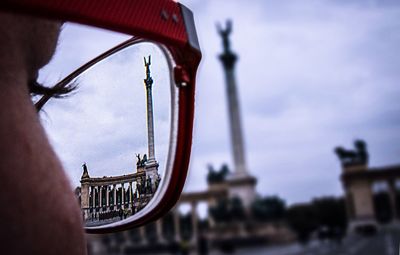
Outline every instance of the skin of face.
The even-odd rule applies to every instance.
[[[2,245],[2,254],[86,254],[86,246],[81,213],[78,202],[59,161],[49,143],[36,111],[31,101],[27,85],[29,80],[36,79],[39,69],[49,62],[55,50],[60,29],[60,23],[47,21],[27,16],[20,16],[0,12],[0,96],[1,100],[0,113],[0,214],[0,241]]]

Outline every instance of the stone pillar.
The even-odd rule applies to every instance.
[[[129,202],[131,208],[132,206],[132,182],[129,182]]]
[[[376,225],[375,212],[374,210],[373,195],[371,187],[371,183],[367,180],[360,179],[362,180],[354,180],[346,184],[348,187],[347,193],[348,191],[351,195],[352,199],[353,213],[353,218],[349,222],[349,226],[348,228],[350,232],[354,231],[360,226],[367,225]]]
[[[96,194],[95,190],[95,186],[93,186],[91,187],[92,197],[92,208],[95,208],[95,194]]]
[[[247,170],[244,151],[243,139],[241,123],[240,116],[240,111],[239,102],[237,97],[236,82],[234,76],[234,69],[227,69],[225,73],[226,77],[227,84],[228,104],[230,124],[231,139],[231,143],[233,152],[234,160],[235,165],[234,174],[240,176],[247,175]]]
[[[107,212],[109,209],[109,187],[107,184],[106,189],[106,200]]]
[[[116,194],[117,190],[116,188],[116,184],[113,184],[113,194],[114,206],[117,206],[117,198]]]
[[[124,198],[125,194],[124,183],[121,183],[122,188],[121,191],[121,202],[122,206],[120,207],[125,208],[124,204],[125,200]]]
[[[215,207],[217,205],[217,201],[216,198],[209,198],[208,200],[207,207],[210,208]],[[209,213],[207,218],[209,226],[211,229],[215,227],[216,223],[212,216],[209,214],[211,213]]]
[[[162,218],[158,219],[155,223],[156,225],[157,239],[159,243],[163,243],[165,241],[164,238],[162,228],[162,219],[164,218]]]
[[[180,229],[180,216],[178,208],[177,208],[172,211],[172,212],[174,223],[175,237],[175,241],[179,242],[181,240]]]
[[[347,187],[345,187],[345,197],[346,213],[349,220],[349,221],[353,219],[354,217],[354,212],[353,197],[350,191],[349,192]]]
[[[100,186],[99,189],[99,203],[100,211],[102,211],[102,194],[103,186]]]
[[[143,244],[147,243],[147,239],[145,230],[145,226],[141,226],[140,228],[139,226],[139,233],[141,240],[141,241]]]
[[[85,208],[85,209],[89,207],[89,188],[88,184],[81,184],[81,208]]]
[[[397,205],[396,200],[396,189],[395,180],[389,180],[388,183],[388,187],[389,187],[388,191],[390,199],[390,204],[393,217],[393,221],[398,219]]]
[[[198,235],[198,221],[197,208],[197,204],[196,202],[192,202],[191,205],[191,210],[192,228],[192,242],[196,244],[197,243]]]

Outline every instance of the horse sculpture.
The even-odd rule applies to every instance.
[[[342,165],[350,165],[367,164],[368,162],[368,156],[366,143],[362,140],[357,140],[354,142],[355,150],[347,150],[342,147],[337,147],[335,148],[335,152],[339,158],[340,162],[341,161]]]

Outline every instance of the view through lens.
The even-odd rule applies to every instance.
[[[72,81],[77,88],[72,94],[62,99],[49,101],[44,107],[41,113],[41,119],[51,142],[59,156],[70,179],[75,192],[79,199],[86,226],[98,226],[111,223],[128,218],[143,209],[155,195],[162,183],[166,168],[170,136],[171,118],[171,89],[169,69],[166,57],[157,45],[146,43],[140,43],[128,47],[104,59],[81,74]]]

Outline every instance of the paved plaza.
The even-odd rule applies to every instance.
[[[400,234],[400,229],[387,227],[383,229],[376,235],[369,237],[362,237],[354,235],[349,236],[343,240],[342,244],[339,244],[331,242],[326,242],[322,243],[317,241],[312,241],[306,246],[299,244],[294,244],[283,246],[256,248],[238,249],[233,254],[260,255],[392,255],[399,254]],[[214,251],[211,255],[220,255],[225,254],[220,252]]]

